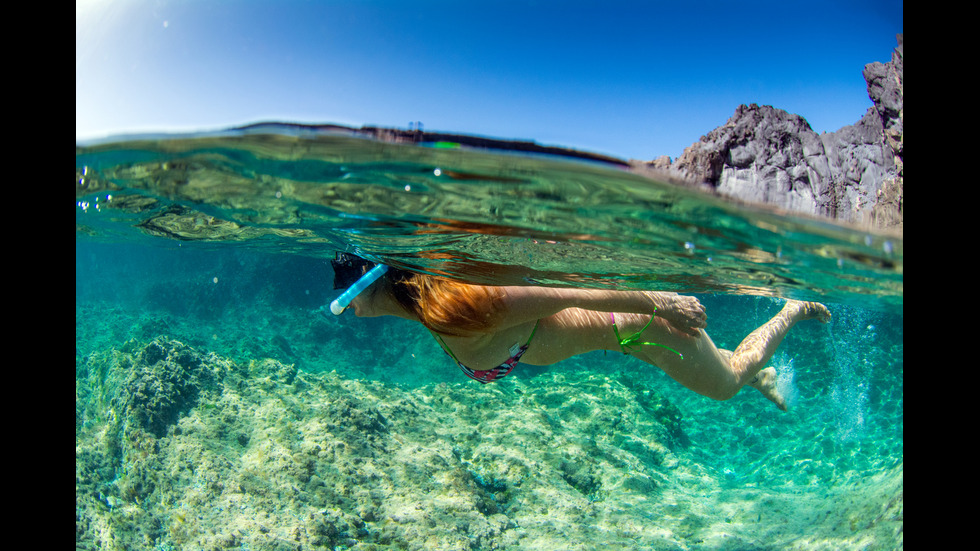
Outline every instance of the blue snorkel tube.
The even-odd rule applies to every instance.
[[[330,311],[335,315],[340,315],[350,304],[352,300],[382,276],[388,269],[387,265],[379,264],[367,272],[330,304]]]

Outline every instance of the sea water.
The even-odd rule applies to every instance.
[[[80,548],[401,549],[895,548],[903,545],[903,239],[721,200],[695,189],[640,177],[617,165],[563,158],[376,141],[343,134],[267,127],[261,131],[126,138],[76,146],[76,546]],[[730,401],[716,402],[688,391],[648,365],[615,353],[591,353],[548,367],[521,366],[502,382],[484,386],[465,378],[423,328],[403,320],[324,316],[321,307],[335,298],[329,261],[337,250],[351,252],[396,266],[479,283],[676,291],[698,295],[709,315],[708,332],[720,347],[733,349],[747,333],[777,313],[786,297],[824,301],[833,315],[832,323],[803,322],[790,331],[771,363],[791,407],[785,414],[748,387]]]

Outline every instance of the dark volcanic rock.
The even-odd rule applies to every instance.
[[[874,106],[855,124],[831,133],[816,134],[804,118],[770,106],[741,105],[724,125],[710,132],[670,164],[662,157],[639,168],[667,169],[673,174],[708,185],[720,194],[746,201],[767,203],[796,212],[820,215],[852,222],[869,222],[879,228],[902,227],[903,83],[903,37],[898,35],[898,44],[889,63],[873,63],[866,66],[864,73]]]

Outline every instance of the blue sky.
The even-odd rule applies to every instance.
[[[76,140],[129,132],[211,130],[263,120],[405,127],[412,121],[423,121],[424,129],[532,140],[630,158],[651,159],[664,154],[675,157],[704,134],[725,122],[740,103],[768,104],[804,116],[817,132],[832,131],[857,121],[871,105],[861,71],[866,63],[889,60],[903,26],[903,2],[894,0],[830,2],[760,1],[629,2],[625,1],[293,1],[142,1],[82,0],[76,2]]]

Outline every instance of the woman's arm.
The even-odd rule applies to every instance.
[[[501,288],[503,295],[499,300],[503,308],[499,311],[500,319],[494,319],[494,325],[503,328],[548,317],[568,308],[578,308],[596,311],[647,314],[654,313],[667,320],[679,330],[697,336],[699,328],[705,327],[707,318],[704,308],[696,298],[672,293],[645,291],[610,291],[606,290],[518,286]]]

